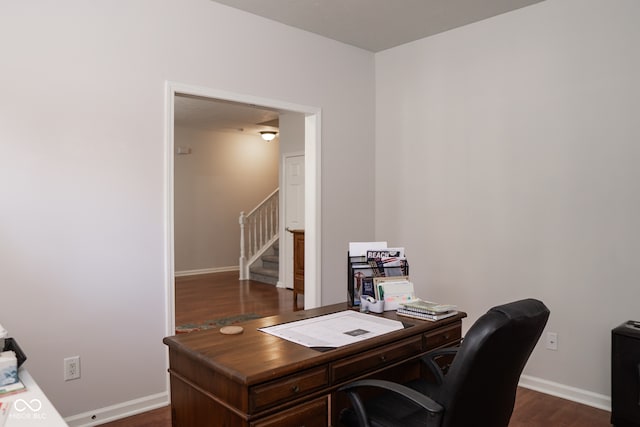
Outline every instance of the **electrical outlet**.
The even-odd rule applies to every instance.
[[[64,358],[64,380],[66,381],[78,379],[80,378],[80,356],[76,356],[72,357]]]
[[[550,350],[558,350],[558,334],[554,332],[547,332],[546,337],[546,348]]]

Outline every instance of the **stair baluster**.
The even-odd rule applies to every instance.
[[[249,279],[249,267],[278,240],[279,226],[279,190],[276,189],[248,214],[241,212],[239,217],[240,233],[240,255],[239,259],[240,271],[240,280],[244,280]]]

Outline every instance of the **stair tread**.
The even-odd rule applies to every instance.
[[[253,265],[249,267],[249,279],[274,285],[277,285],[279,280],[279,239],[272,243],[271,248],[267,248],[263,255],[256,259]]]
[[[277,255],[264,255],[260,258],[264,261],[276,263],[280,262],[279,261],[279,256]]]
[[[250,270],[251,273],[260,274],[266,276],[278,278],[279,274],[278,270],[263,268],[265,267],[261,267],[255,266],[257,267],[251,267]]]

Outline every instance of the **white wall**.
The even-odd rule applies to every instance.
[[[547,330],[559,333],[559,351],[537,347],[525,372],[529,375],[601,395],[610,395],[610,330],[624,321],[638,318],[640,254],[640,127],[638,123],[640,91],[640,2],[633,0],[551,0],[376,54],[376,237],[407,248],[412,277],[421,296],[457,304],[469,313],[468,326],[491,306],[523,297],[541,298],[552,310]]]
[[[299,113],[285,112],[279,115],[279,133],[278,135],[280,151],[281,154],[290,153],[304,152],[305,146],[305,126],[304,115]]]
[[[296,155],[305,153],[305,118],[303,114],[287,112],[279,115],[279,133],[281,160],[280,175],[280,203],[279,207],[281,216],[284,220],[279,224],[280,228],[279,255],[280,259],[279,264],[279,274],[278,287],[284,287],[293,288],[293,234],[286,231],[287,226],[286,221],[287,209],[285,203],[287,200],[285,180],[285,164],[287,155]]]
[[[277,140],[267,143],[258,135],[224,132],[216,132],[175,126],[175,146],[191,147],[191,154],[174,155],[174,197],[175,215],[174,219],[175,271],[180,272],[199,270],[237,268],[240,250],[238,217],[241,211],[248,213],[278,187],[279,144]]]
[[[322,108],[322,171],[322,206],[323,303],[344,300],[344,253],[348,240],[366,238],[373,233],[373,216],[343,208],[348,200],[372,213],[373,175],[374,66],[372,54],[214,3],[208,0],[57,1],[34,0],[29,2],[3,2],[0,8],[0,154],[0,245],[1,321],[28,354],[27,366],[62,414],[67,416],[166,391],[165,304],[165,122],[165,81],[176,82]],[[63,357],[74,355],[82,357],[82,380],[63,382]],[[367,167],[355,176],[352,166],[357,161]],[[358,177],[359,192],[344,184]]]

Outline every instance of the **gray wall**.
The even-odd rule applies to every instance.
[[[525,372],[531,381],[570,396],[577,387],[578,394],[606,406],[610,390],[610,329],[625,321],[638,318],[640,263],[640,172],[639,77],[640,73],[640,2],[633,0],[549,0],[520,10],[376,54],[376,238],[407,247],[412,276],[421,297],[457,304],[469,313],[468,325],[491,306],[517,298],[532,297],[543,299],[552,311],[547,330],[559,333],[559,351],[537,347]]]
[[[167,80],[197,86],[322,108],[322,274],[329,285],[323,291],[323,303],[344,299],[344,253],[348,240],[368,238],[373,234],[373,217],[344,209],[346,199],[354,199],[366,212],[373,212],[372,171],[361,175],[360,191],[354,194],[345,183],[352,178],[350,165],[357,161],[373,171],[374,101],[374,54],[204,0],[133,0],[128,2],[67,0],[58,1],[3,2],[0,15],[0,38],[2,45],[0,91],[0,201],[0,270],[2,303],[1,321],[29,355],[28,368],[64,417],[167,391],[166,349],[162,342],[167,327],[166,204],[168,170],[165,161],[165,84]],[[63,357],[81,355],[82,379],[63,382]]]
[[[248,213],[278,187],[279,140],[266,143],[258,134],[254,135],[226,132],[215,132],[182,127],[175,127],[175,146],[191,147],[191,155],[175,155],[174,159],[175,251],[175,269],[177,273],[196,270],[237,268],[240,251],[238,218],[241,211]]]

